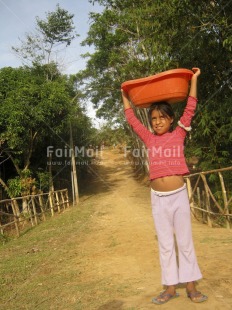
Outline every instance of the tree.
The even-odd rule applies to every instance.
[[[199,104],[194,127],[198,129],[193,131],[191,137],[191,149],[188,143],[188,150],[199,157],[201,168],[207,169],[211,167],[218,168],[231,164],[231,144],[232,140],[231,131],[231,89],[231,27],[232,9],[227,0],[184,1],[176,0],[157,1],[145,0],[136,1],[132,0],[93,0],[106,7],[104,11],[98,14],[91,14],[92,23],[87,38],[83,41],[83,45],[95,45],[95,53],[85,55],[88,59],[86,69],[79,76],[86,84],[86,93],[91,99],[98,110],[97,114],[107,119],[114,119],[120,123],[124,117],[121,109],[120,86],[124,81],[154,74],[166,70],[180,67],[191,68],[198,65],[202,70],[199,87]],[[180,104],[176,108],[177,116],[181,114],[184,106]],[[145,115],[146,111],[142,109],[141,114]]]
[[[35,150],[35,146],[46,138],[52,135],[61,133],[65,125],[72,114],[73,107],[68,89],[68,84],[66,78],[59,75],[52,81],[47,81],[45,74],[39,74],[44,71],[42,67],[38,68],[4,68],[0,70],[0,126],[1,130],[0,137],[2,153],[10,158],[19,177],[30,168],[30,163],[32,155]]]
[[[34,33],[30,34],[26,34],[25,40],[21,40],[21,47],[12,47],[13,51],[21,58],[24,64],[29,65],[33,65],[38,64],[43,65],[52,63],[52,62],[56,64],[55,69],[61,63],[57,59],[57,54],[62,51],[63,46],[67,47],[77,35],[74,30],[73,19],[74,15],[63,9],[58,5],[55,12],[50,12],[46,13],[46,19],[43,20],[38,17],[36,19],[36,23],[37,27]],[[51,73],[54,67],[49,67]]]
[[[1,73],[3,80],[0,91],[1,109],[3,118],[0,117],[2,148],[2,153],[7,155],[11,160],[18,175],[20,180],[29,168],[33,154],[36,149],[36,145],[40,145],[42,149],[44,148],[43,141],[49,138],[51,143],[52,137],[61,133],[70,121],[71,117],[74,113],[77,102],[77,95],[72,84],[68,78],[61,75],[59,69],[62,64],[59,58],[59,54],[68,46],[77,35],[74,30],[73,19],[74,15],[63,9],[57,4],[56,11],[46,13],[46,17],[44,20],[37,17],[36,22],[37,27],[34,33],[26,34],[26,38],[21,41],[20,47],[12,47],[13,51],[21,58],[23,63],[26,67],[14,70],[11,68],[5,68]],[[8,189],[5,183],[0,180],[5,189]],[[44,157],[40,156],[39,161]]]

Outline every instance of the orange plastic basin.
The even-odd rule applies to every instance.
[[[140,108],[144,108],[149,107],[152,103],[161,101],[165,101],[171,104],[180,102],[186,99],[188,94],[189,82],[193,74],[191,70],[180,68],[166,71],[155,75],[143,78],[127,81],[121,84],[121,88],[128,94],[130,99],[134,105]]]

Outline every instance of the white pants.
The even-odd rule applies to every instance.
[[[162,275],[162,285],[173,285],[181,283],[196,281],[202,277],[197,261],[193,244],[191,223],[190,208],[186,185],[175,191],[167,192],[158,192],[151,189],[151,200],[153,217],[158,238],[160,259]],[[178,248],[178,254],[179,264],[177,265],[174,234],[175,234]]]

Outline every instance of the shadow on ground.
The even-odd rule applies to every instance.
[[[99,307],[98,310],[120,310],[124,308],[122,308],[124,303],[125,302],[123,302],[119,300],[114,300],[112,301],[111,301]]]

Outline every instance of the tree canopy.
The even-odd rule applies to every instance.
[[[74,14],[70,14],[67,10],[63,9],[57,4],[56,11],[52,12],[47,12],[44,20],[37,17],[36,20],[36,28],[34,33],[27,33],[25,39],[20,39],[21,43],[20,47],[12,47],[13,51],[22,59],[23,63],[27,65],[36,64],[49,64],[52,62],[56,63],[56,65],[61,65],[60,60],[57,59],[57,54],[61,51],[61,47],[66,47],[70,45],[73,39],[77,36],[73,22]]]

